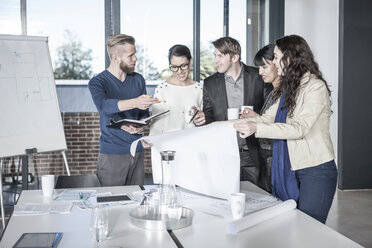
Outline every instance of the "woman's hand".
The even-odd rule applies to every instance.
[[[259,116],[259,114],[258,114],[254,111],[249,108],[244,108],[244,109],[241,114],[240,119],[242,119],[246,118]]]
[[[198,112],[193,121],[196,126],[199,126],[204,125],[206,121],[204,112],[202,111],[200,107],[197,108]]]
[[[257,126],[255,122],[240,122],[242,123],[238,123],[234,124],[234,128],[239,132],[239,136],[242,138],[245,138],[250,136],[256,132],[256,126]]]

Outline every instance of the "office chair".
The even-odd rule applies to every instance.
[[[56,189],[67,188],[78,188],[97,187],[101,187],[101,184],[96,174],[86,174],[84,175],[74,175],[68,176],[62,175],[58,177],[55,187]]]

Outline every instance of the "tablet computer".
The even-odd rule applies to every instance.
[[[127,195],[113,195],[111,196],[107,196],[97,197],[97,203],[107,202],[124,201],[132,201],[132,199]]]
[[[58,245],[63,235],[63,233],[59,232],[53,232],[51,233],[23,233],[22,235],[17,241],[12,248],[56,248]]]

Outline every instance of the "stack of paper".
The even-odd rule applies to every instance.
[[[67,214],[71,212],[72,204],[73,203],[62,203],[42,204],[37,204],[33,203],[35,204],[18,204],[14,206],[14,210],[13,215],[17,216],[18,215],[30,215],[49,214]]]
[[[75,190],[65,190],[61,193],[53,198],[53,200],[58,201],[82,201],[86,200],[97,191],[95,190],[77,190],[73,189]]]

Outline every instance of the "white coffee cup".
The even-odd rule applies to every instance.
[[[241,112],[242,114],[245,108],[250,108],[248,109],[254,110],[253,106],[241,106],[240,114]]]
[[[228,120],[234,120],[239,119],[239,108],[229,108],[227,109],[228,113]]]
[[[230,203],[231,211],[233,219],[239,219],[243,217],[245,208],[245,199],[246,197],[244,193],[232,193],[230,196]]]
[[[189,123],[192,117],[193,116],[189,113],[193,112],[191,111],[194,106],[190,105],[186,105],[184,108],[184,118],[186,123]]]
[[[52,195],[54,189],[54,185],[55,177],[54,175],[43,175],[41,176],[42,186],[43,196],[46,197],[48,197]]]

